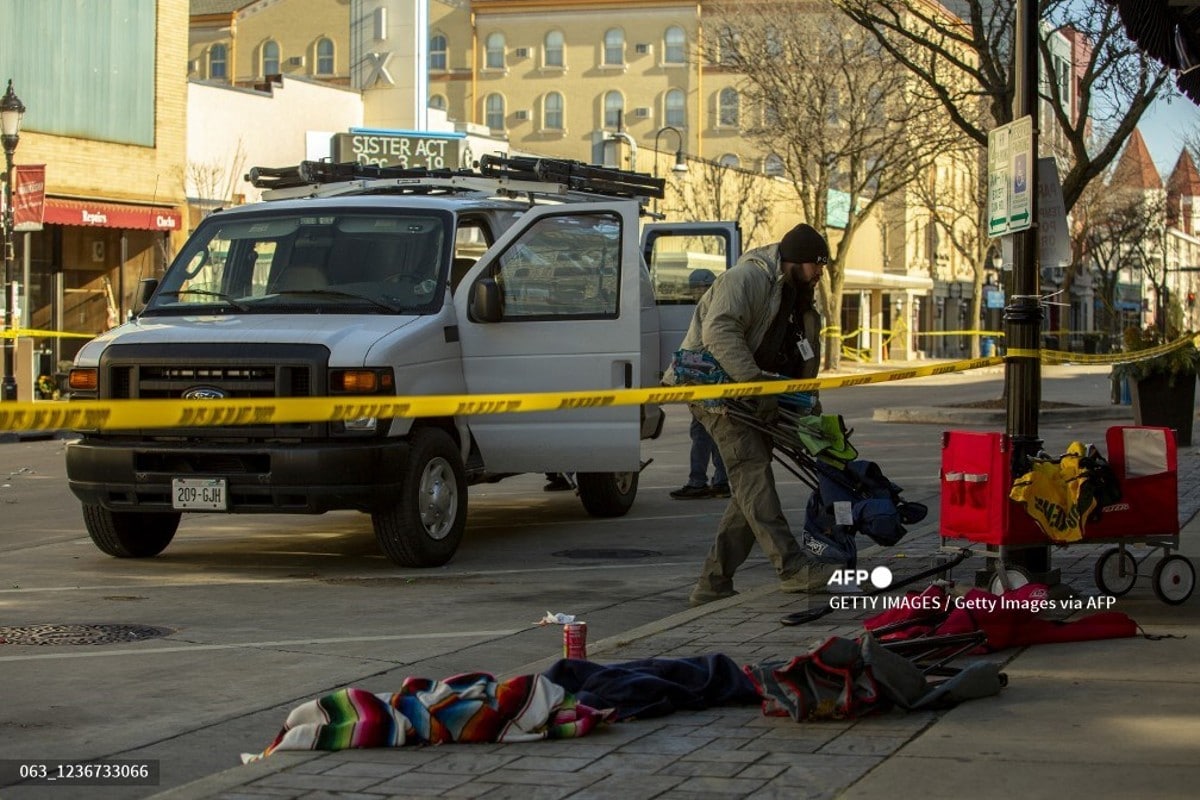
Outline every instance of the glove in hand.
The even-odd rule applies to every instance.
[[[755,415],[759,420],[768,423],[773,422],[779,417],[779,407],[778,396],[773,395],[758,398],[756,406]]]

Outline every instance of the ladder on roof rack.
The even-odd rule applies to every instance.
[[[589,194],[636,198],[662,198],[665,180],[636,172],[596,166],[570,160],[486,155],[481,158],[478,170],[383,167],[352,162],[344,163],[305,161],[294,167],[279,168],[253,167],[245,179],[257,188],[263,189],[265,200],[334,196],[341,194],[379,192],[402,193],[457,192],[484,192],[509,196],[522,194],[539,195]]]

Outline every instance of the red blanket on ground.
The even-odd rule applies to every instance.
[[[973,588],[960,597],[950,595],[943,586],[932,585],[921,592],[908,592],[907,603],[867,619],[863,625],[870,631],[887,630],[879,635],[880,641],[983,631],[987,636],[987,652],[1026,645],[1131,637],[1137,634],[1137,624],[1125,614],[1118,612],[1098,612],[1070,621],[1047,620],[1037,616],[1038,611],[1049,607],[1048,588],[1040,584],[1029,584],[998,596]]]

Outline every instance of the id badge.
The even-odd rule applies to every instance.
[[[798,345],[798,350],[803,360],[808,361],[815,357],[815,353],[811,345],[807,340],[808,339],[800,338]]]

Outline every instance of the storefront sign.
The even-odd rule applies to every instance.
[[[174,231],[182,229],[182,216],[177,210],[168,207],[142,206],[94,201],[72,200],[51,197],[45,200],[45,222],[53,224],[92,227],[104,227],[137,230]]]
[[[409,168],[456,169],[460,167],[460,147],[463,140],[412,135],[396,135],[340,133],[334,135],[332,153],[334,161],[340,163],[353,162],[375,166]]]

